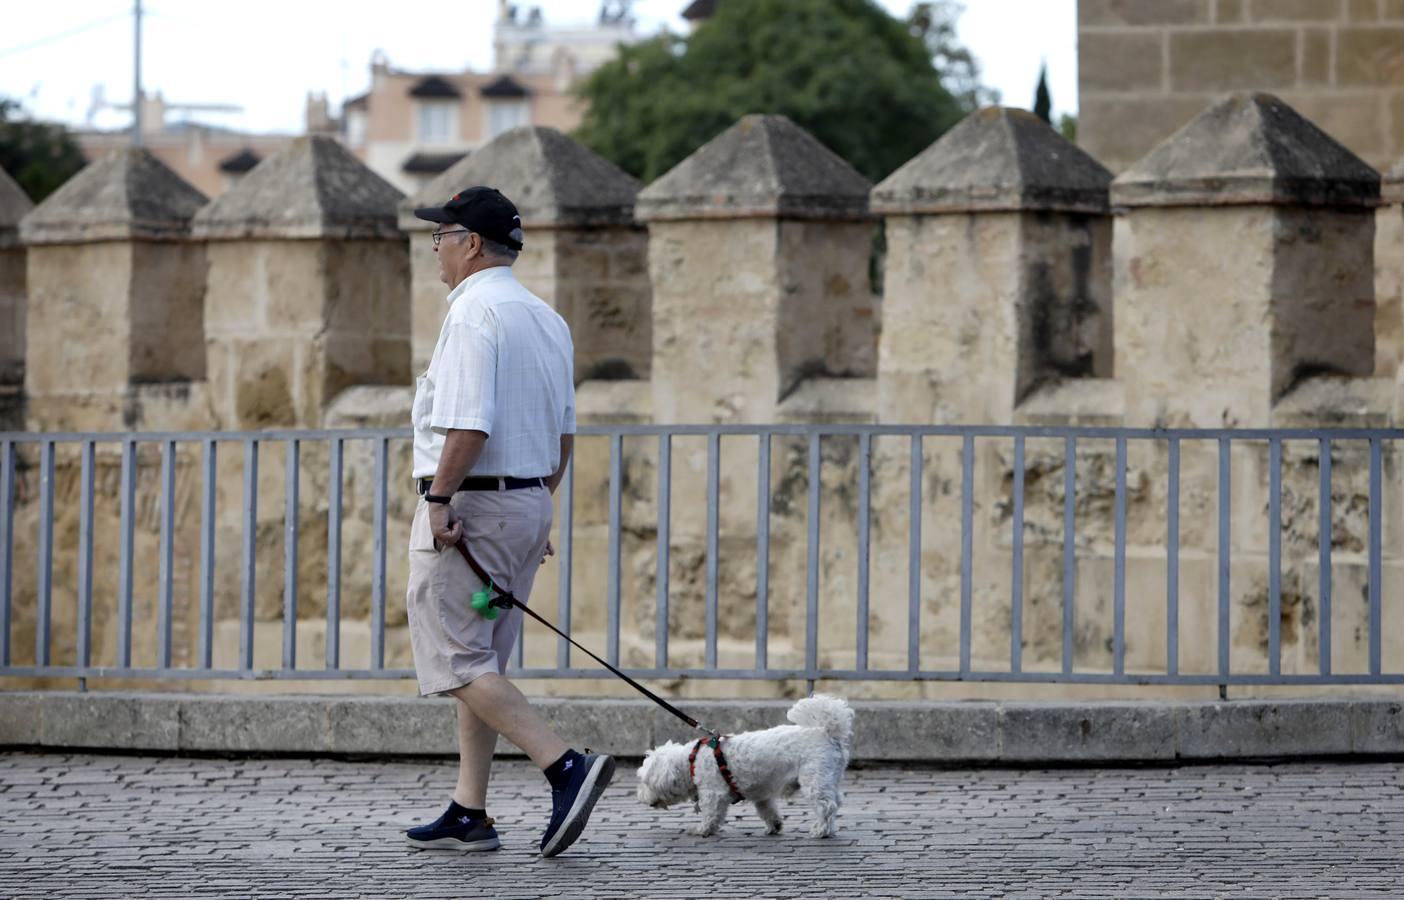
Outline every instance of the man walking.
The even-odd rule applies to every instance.
[[[500,841],[486,810],[486,793],[497,734],[504,735],[544,771],[552,789],[552,814],[539,846],[544,857],[557,855],[576,841],[615,769],[611,756],[575,752],[551,730],[503,673],[522,624],[522,612],[514,607],[491,621],[469,606],[472,592],[485,588],[453,546],[462,539],[497,587],[527,602],[536,570],[550,552],[551,500],[572,451],[575,426],[572,341],[565,321],[515,279],[511,267],[523,245],[516,207],[496,189],[473,186],[441,206],[417,209],[415,216],[438,224],[432,238],[450,305],[427,372],[418,378],[413,406],[413,475],[421,497],[410,533],[407,608],[417,678],[422,695],[450,693],[457,701],[460,764],[457,784],[447,810],[435,822],[407,830],[410,846],[493,851]]]

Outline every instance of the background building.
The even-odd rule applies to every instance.
[[[346,143],[372,169],[405,192],[412,193],[467,154],[507,130],[520,125],[538,125],[569,132],[579,124],[584,111],[572,92],[578,80],[615,56],[618,46],[641,39],[625,4],[604,0],[596,22],[588,26],[555,26],[546,24],[538,7],[525,10],[501,0],[494,32],[494,60],[490,71],[425,72],[395,69],[383,55],[371,60],[371,90],[345,103],[343,133]]]

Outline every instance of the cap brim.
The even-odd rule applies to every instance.
[[[442,223],[454,221],[451,215],[442,207],[427,207],[414,209],[414,216],[420,219],[437,223]]]

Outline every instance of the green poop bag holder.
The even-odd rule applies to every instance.
[[[582,645],[553,625],[515,597],[511,592],[498,585],[470,553],[465,542],[461,539],[454,546],[477,577],[487,587],[472,593],[470,600],[471,607],[489,620],[495,620],[503,609],[517,608],[548,628],[599,663],[661,707],[689,725],[709,735],[714,741],[720,739],[721,733],[706,727]]]

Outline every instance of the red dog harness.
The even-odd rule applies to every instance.
[[[741,802],[745,799],[730,770],[721,748],[722,736],[715,736],[709,739],[699,738],[694,745],[688,757],[690,779],[696,792],[695,761],[700,750],[704,743],[712,749],[719,770],[729,789],[732,803]]]

